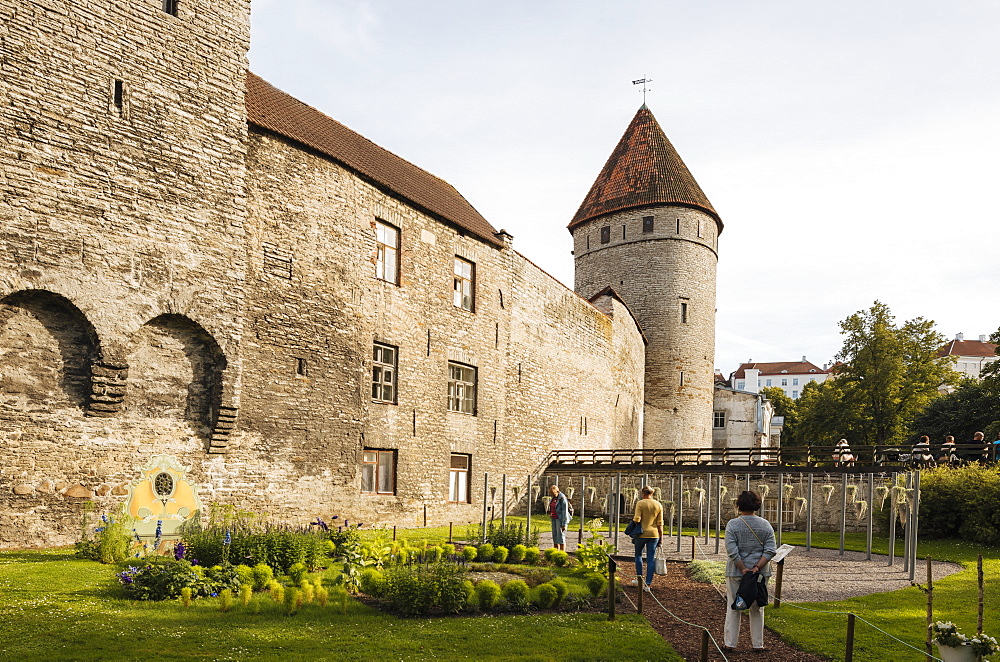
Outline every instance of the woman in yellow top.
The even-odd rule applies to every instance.
[[[637,586],[643,574],[642,553],[646,549],[646,561],[647,565],[644,589],[648,591],[653,578],[655,567],[655,554],[658,544],[662,543],[663,531],[663,510],[661,504],[652,498],[653,489],[648,486],[644,486],[641,491],[642,497],[637,503],[633,520],[641,524],[644,533],[635,539],[636,580],[632,583]]]

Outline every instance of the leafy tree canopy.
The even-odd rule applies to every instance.
[[[916,415],[911,426],[911,432],[913,436],[925,434],[930,436],[933,442],[941,442],[947,434],[954,436],[957,443],[970,443],[975,431],[984,431],[994,423],[1000,423],[1000,393],[993,391],[987,383],[965,378],[956,390],[935,399],[921,412]]]
[[[789,397],[780,387],[762,387],[759,392],[772,402],[775,409],[775,416],[784,416],[784,423],[781,434],[781,445],[795,445],[799,443],[796,429],[798,420],[796,401]]]

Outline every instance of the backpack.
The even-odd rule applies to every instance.
[[[575,516],[575,513],[572,502],[568,497],[566,497],[568,517],[571,519]]]

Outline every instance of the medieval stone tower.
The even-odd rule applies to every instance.
[[[644,448],[710,447],[713,405],[716,276],[718,239],[724,224],[644,103],[629,125],[568,227],[573,236],[575,261],[575,290],[587,299],[608,288],[617,292],[636,317],[648,341],[645,367]]]

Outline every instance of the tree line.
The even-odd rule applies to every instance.
[[[991,441],[1000,433],[1000,360],[984,367],[982,380],[967,379],[953,369],[955,357],[937,355],[946,338],[934,329],[934,322],[920,317],[898,324],[888,306],[876,300],[870,309],[859,311],[839,323],[844,340],[828,379],[822,382],[811,382],[805,385],[798,400],[791,400],[780,388],[768,387],[760,390],[775,406],[776,414],[785,418],[781,439],[782,445],[831,445],[843,437],[853,444],[911,444],[921,435],[929,435],[933,443],[940,443],[946,435],[953,435],[957,443],[970,442],[975,431],[983,431]],[[999,330],[991,336],[991,342],[1000,343]],[[947,394],[940,389],[945,386],[953,387]]]

